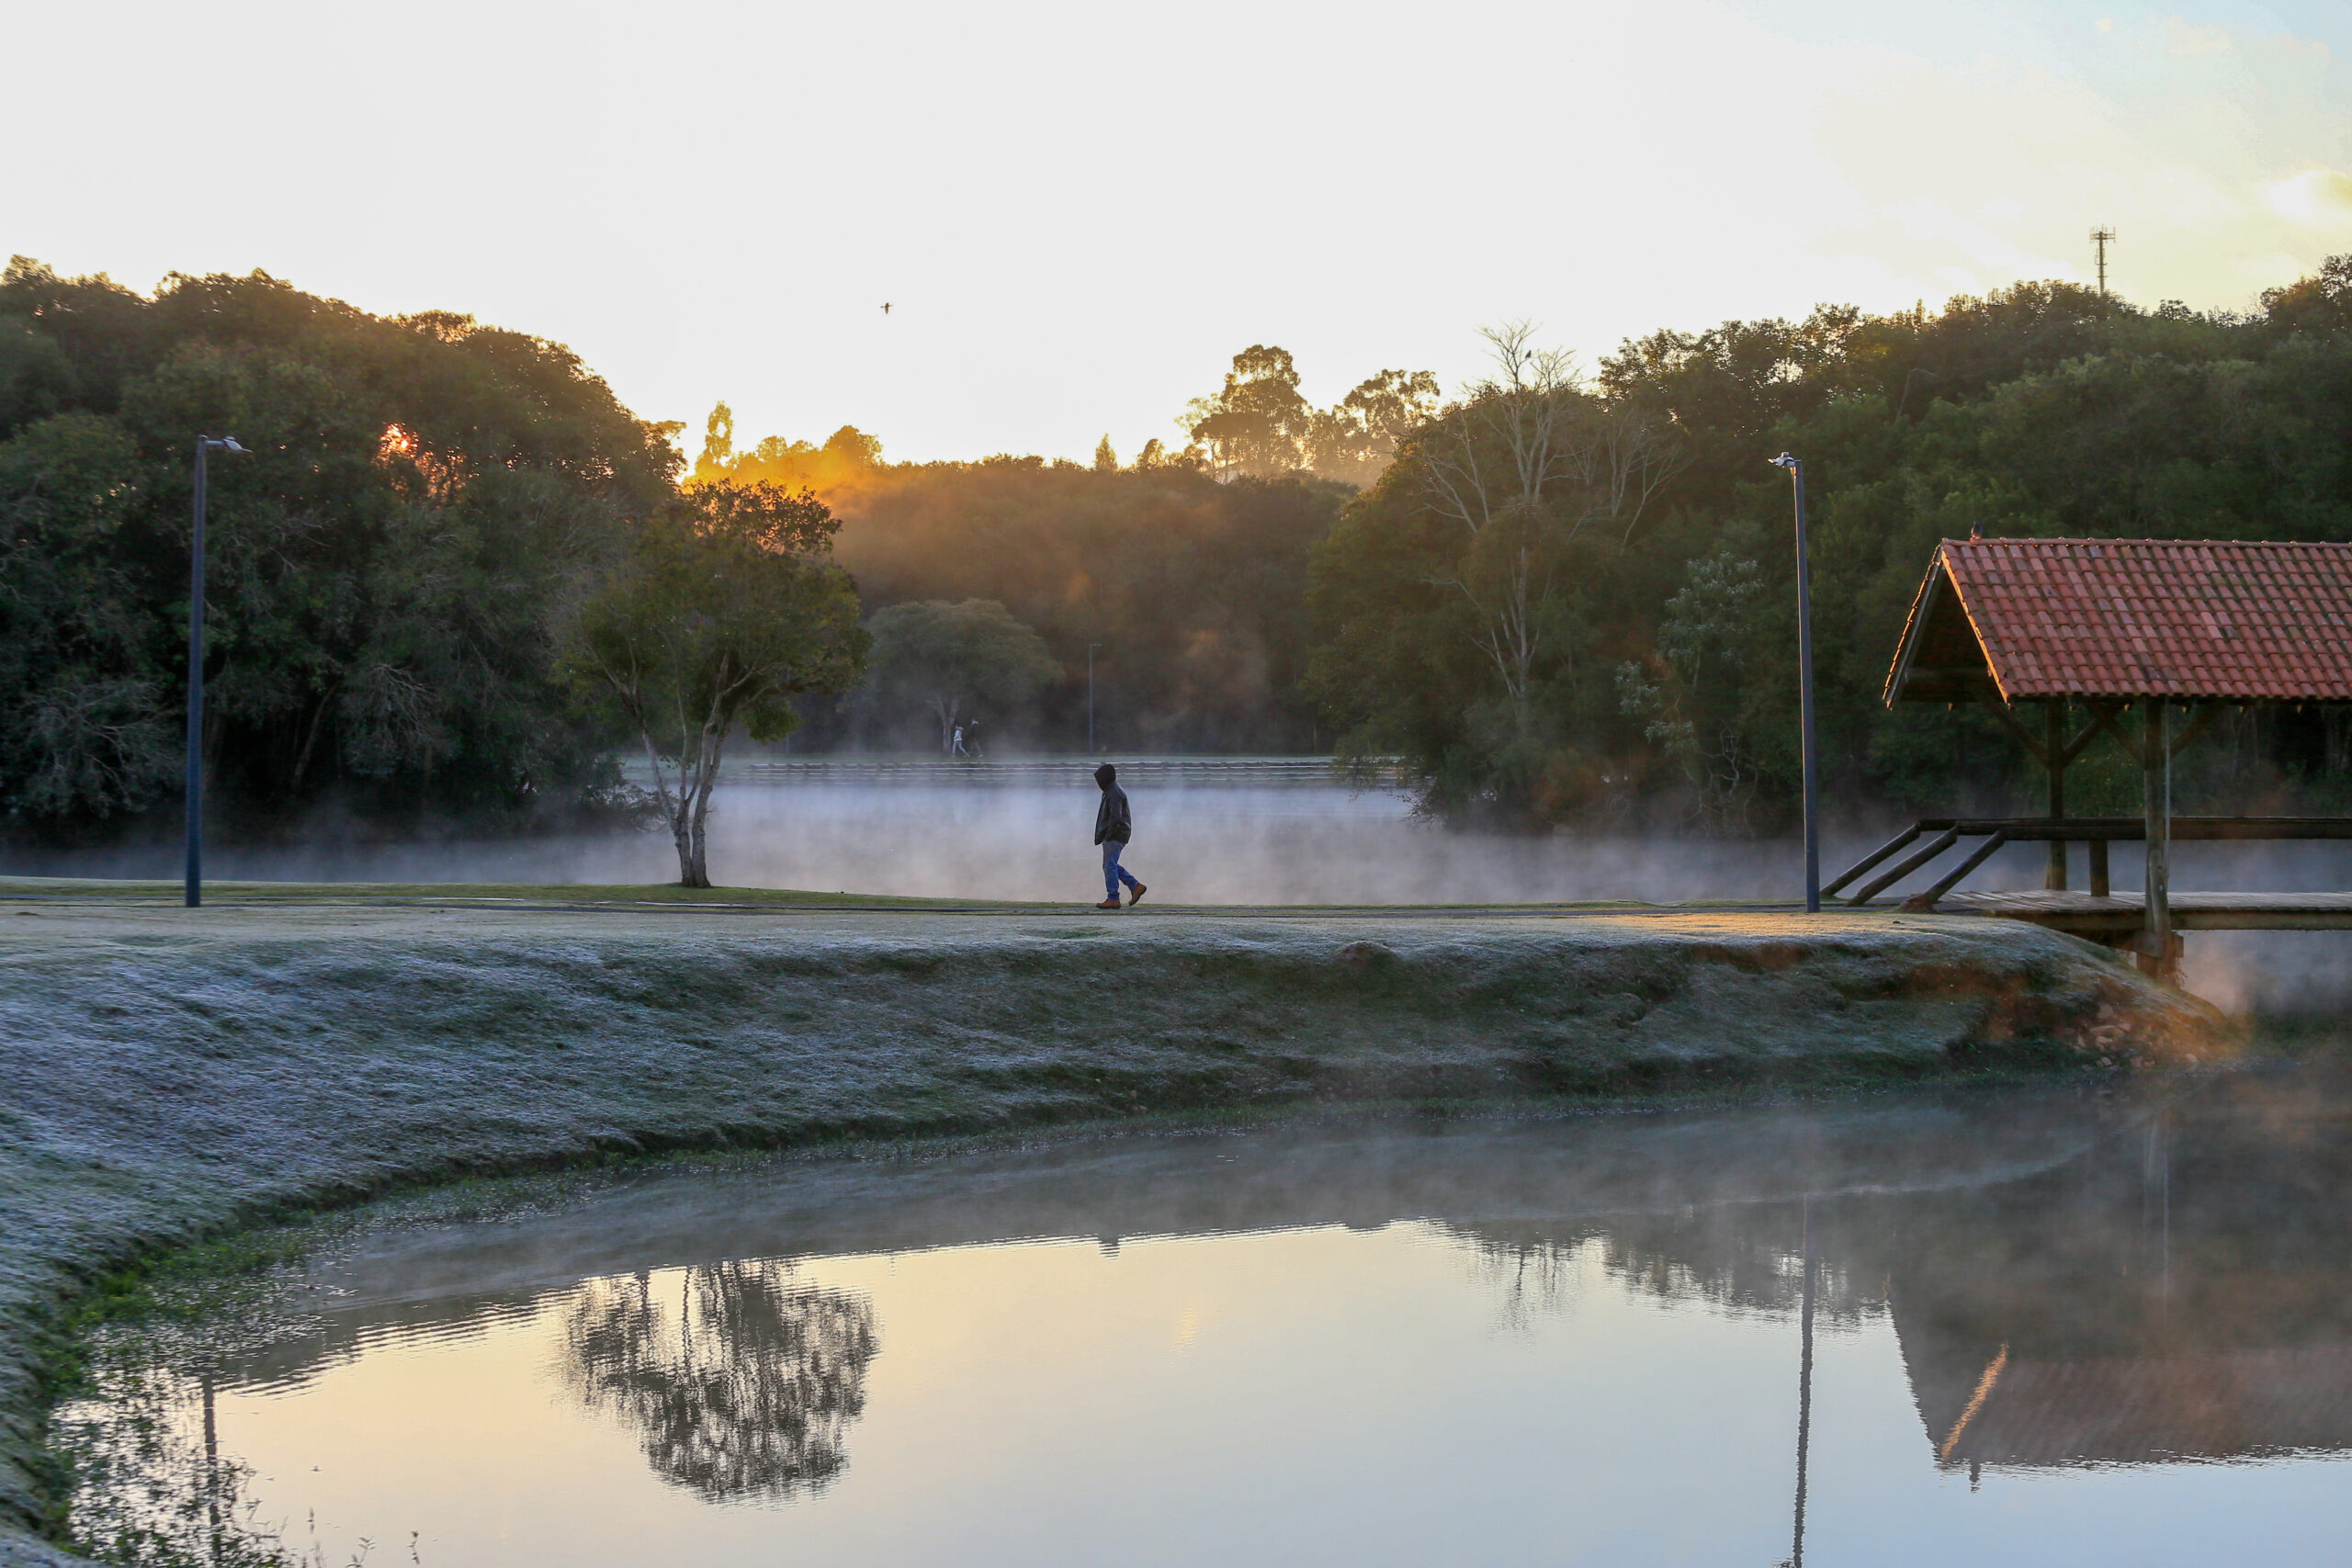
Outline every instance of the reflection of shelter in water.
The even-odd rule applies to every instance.
[[[2155,1359],[2042,1360],[1997,1354],[1939,1440],[1938,1456],[1943,1463],[2040,1466],[2088,1462],[2149,1462],[2352,1447],[2352,1347],[2337,1346]],[[1931,1438],[1940,1411],[1927,1415]]]
[[[2137,1134],[2112,1140],[2056,1171],[1957,1199],[1946,1195],[1931,1223],[1907,1213],[1861,1245],[1890,1280],[1890,1304],[1925,1431],[1942,1464],[2033,1466],[2256,1457],[2292,1450],[2352,1449],[2352,1139],[2340,1117],[2303,1115],[2290,1104],[2247,1108],[2204,1103],[2164,1115]]]
[[[1816,1309],[1832,1323],[1890,1314],[1932,1459],[1950,1467],[2144,1463],[2352,1449],[2352,1125],[2338,1087],[2245,1080],[2207,1084],[2169,1109],[2139,1112],[2115,1100],[2100,1134],[2045,1161],[1969,1182],[1917,1157],[1846,1170],[1843,1190],[1823,1183],[1807,1213],[1797,1201],[1702,1203],[1566,1219],[1458,1224],[1516,1314],[1570,1293],[1564,1269],[1580,1255],[1622,1287],[1667,1299],[1703,1299],[1729,1312],[1799,1313],[1808,1231],[1817,1258]]]

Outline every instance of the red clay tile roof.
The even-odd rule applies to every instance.
[[[2002,698],[2172,696],[2192,700],[2352,701],[2352,544],[2056,539],[1943,540],[1917,596],[1886,686],[1885,700],[1961,700],[1977,693],[1988,671]]]

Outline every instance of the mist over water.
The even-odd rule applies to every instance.
[[[1158,783],[1139,768],[1128,778],[1136,833],[1125,863],[1150,886],[1153,903],[1194,905],[1394,905],[1630,900],[1664,903],[1800,899],[1804,863],[1799,840],[1458,832],[1415,818],[1403,793],[1338,785]],[[1090,840],[1097,795],[1085,760],[1071,759],[1064,784],[1031,765],[1008,783],[865,778],[773,781],[738,773],[716,792],[709,828],[712,877],[724,886],[958,898],[1082,903],[1100,897],[1099,852]],[[224,880],[617,885],[673,882],[677,861],[660,829],[493,839],[379,840],[329,835],[290,844],[209,846],[207,874]],[[2317,1014],[2352,1004],[2352,941],[2331,931],[2191,933],[2186,975],[2191,989],[2230,1009]],[[2315,892],[2352,887],[2352,845],[2334,843],[2177,844],[2175,887]],[[179,874],[178,843],[174,841],[100,850],[7,852],[0,868],[13,874],[165,878]],[[2005,849],[1962,885],[1974,890],[2040,887],[2043,847],[2030,843]],[[1826,879],[1884,839],[1892,823],[1830,823],[1822,852]],[[2117,889],[2140,886],[2138,846],[2121,845],[2113,856]],[[2074,884],[2086,884],[2086,863],[2075,849]],[[1899,895],[1932,879],[1932,868],[1894,890]]]
[[[1419,904],[1619,899],[1777,898],[1801,897],[1801,852],[1795,842],[1521,836],[1453,831],[1416,818],[1401,793],[1336,786],[1159,785],[1126,780],[1136,831],[1125,863],[1152,886],[1154,899],[1184,904]],[[728,780],[715,795],[709,828],[712,878],[720,885],[980,899],[1074,901],[1100,896],[1099,852],[1091,840],[1098,795],[1083,761],[1073,761],[1068,784]],[[677,862],[665,831],[405,842],[355,840],[208,848],[207,874],[228,880],[623,884],[674,881]],[[117,850],[11,853],[4,863],[18,874],[171,877],[179,874],[175,842]]]
[[[2335,1562],[2352,1513],[2352,1100],[2338,1078],[2306,1072],[2101,1093],[1962,1094],[1623,1116],[1498,1116],[1188,1133],[640,1175],[582,1192],[334,1228],[296,1267],[176,1296],[168,1320],[106,1327],[90,1342],[91,1382],[57,1417],[78,1467],[73,1527],[94,1545],[145,1533],[184,1550],[141,1562],[347,1562],[390,1543],[401,1562],[486,1568],[661,1562],[1216,1563],[2177,1564]]]

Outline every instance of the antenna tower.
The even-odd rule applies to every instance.
[[[2108,247],[2117,237],[2112,228],[2099,227],[2090,231],[2089,238],[2095,245],[2098,285],[2102,299],[2108,297],[2107,275],[2108,262]]]

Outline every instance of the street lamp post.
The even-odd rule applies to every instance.
[[[1794,505],[1796,571],[1799,604],[1799,645],[1805,905],[1807,912],[1819,912],[1820,886],[1816,729],[1806,520],[1802,461],[1785,452],[1770,462],[1788,470],[1792,479]]]
[[[1093,755],[1096,750],[1095,732],[1095,675],[1094,671],[1095,652],[1102,644],[1091,642],[1088,649],[1089,661],[1089,754]]]
[[[199,435],[195,443],[187,716],[185,903],[189,908],[201,906],[201,784],[205,594],[205,541],[208,452],[216,449],[241,454],[245,451],[233,437],[213,438]]]

